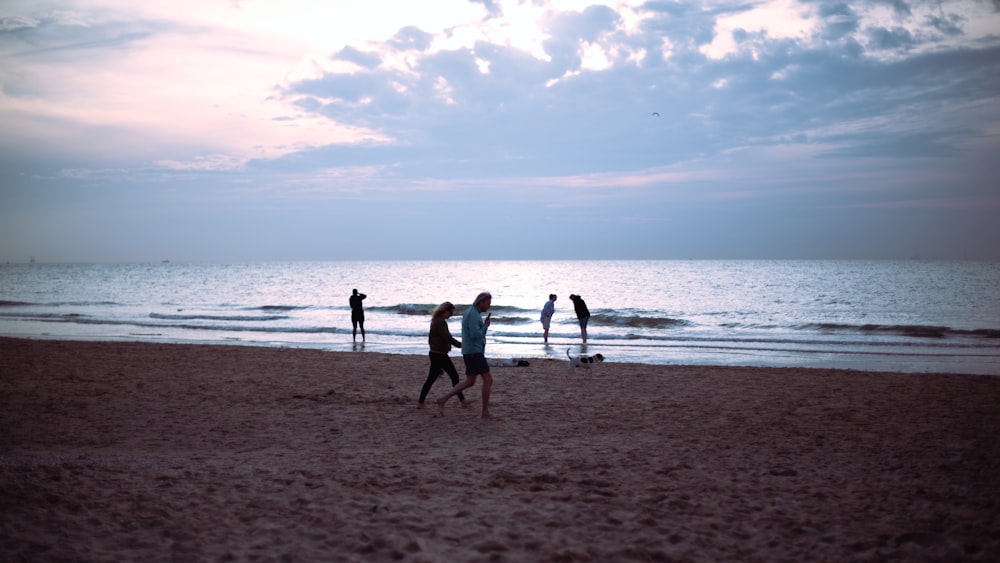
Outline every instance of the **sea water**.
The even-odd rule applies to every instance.
[[[604,354],[607,362],[847,368],[879,371],[930,372],[1000,375],[1000,262],[863,261],[397,261],[256,263],[0,264],[0,335],[17,337],[237,344],[424,355],[431,310],[445,300],[459,307],[449,327],[460,339],[460,314],[481,290],[494,294],[487,346],[488,358],[565,358],[566,351]],[[348,298],[354,288],[365,294],[366,338],[353,341]],[[568,295],[581,294],[592,313],[585,345]],[[548,344],[543,342],[539,314],[550,292],[558,295]]]

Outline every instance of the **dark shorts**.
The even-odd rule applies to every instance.
[[[465,374],[468,376],[471,375],[478,375],[490,372],[490,366],[484,354],[480,353],[474,354],[464,354],[463,358],[466,368]]]
[[[588,316],[584,316],[586,317],[582,317],[578,318],[579,324],[582,329],[586,329],[588,325],[590,317]]]

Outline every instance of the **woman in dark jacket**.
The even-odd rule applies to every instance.
[[[449,302],[443,302],[433,312],[428,336],[430,365],[428,376],[421,390],[418,402],[418,407],[423,408],[426,397],[437,378],[444,372],[450,377],[453,387],[459,383],[459,375],[448,354],[453,346],[461,347],[461,342],[453,338],[448,327],[447,320],[454,314],[455,306]],[[458,393],[458,397],[462,404],[466,404],[465,398],[462,393]]]

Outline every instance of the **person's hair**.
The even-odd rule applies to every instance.
[[[437,306],[432,313],[432,319],[437,319],[443,317],[446,312],[453,311],[455,310],[455,306],[450,302],[444,302]]]
[[[475,299],[472,306],[477,307],[481,302],[492,298],[491,292],[481,292]]]
[[[549,297],[550,300],[558,298],[557,297],[557,295],[555,294],[550,294]]]

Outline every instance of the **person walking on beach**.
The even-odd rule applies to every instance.
[[[575,310],[581,330],[582,338],[585,344],[587,341],[587,326],[589,322],[590,313],[584,300],[579,295],[571,294],[570,298],[574,305]]]
[[[366,338],[364,324],[364,311],[362,301],[367,297],[365,294],[359,293],[357,289],[353,289],[353,293],[349,300],[351,311],[351,317],[353,329],[352,334],[354,342],[356,342],[357,331],[360,326],[363,342]]]
[[[453,396],[475,385],[477,376],[481,375],[483,380],[482,391],[482,418],[492,418],[489,408],[489,400],[493,381],[491,376],[489,364],[485,357],[486,334],[490,323],[489,314],[484,321],[481,315],[487,312],[491,306],[492,296],[489,292],[482,292],[477,296],[472,305],[463,314],[461,335],[462,339],[461,347],[466,368],[466,380],[453,388],[448,394],[437,400],[438,410],[439,415],[443,417],[445,404]]]
[[[432,315],[428,337],[430,365],[428,376],[420,392],[418,403],[418,408],[423,408],[426,397],[434,383],[442,372],[447,373],[451,380],[453,387],[459,384],[459,375],[451,359],[448,354],[453,346],[462,346],[461,342],[452,337],[446,320],[454,314],[455,306],[449,302],[444,302],[434,309]],[[460,391],[457,395],[464,407],[466,399]]]
[[[549,299],[542,308],[540,320],[544,330],[543,341],[547,344],[550,325],[552,316],[554,315],[554,305],[557,298],[557,294],[550,294]]]

